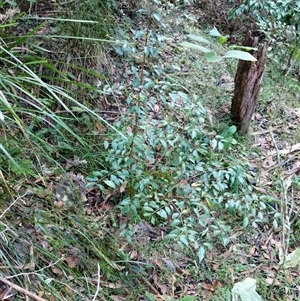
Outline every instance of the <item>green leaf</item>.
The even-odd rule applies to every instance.
[[[94,186],[95,185],[97,184],[94,182],[90,182],[86,184],[85,187],[87,189]]]
[[[164,219],[167,219],[168,217],[167,212],[163,209],[162,209],[158,211],[157,214]]]
[[[213,139],[211,142],[211,146],[213,150],[216,148],[218,143],[216,139]]]
[[[86,180],[90,182],[95,182],[99,179],[96,177],[86,177]]]
[[[160,22],[161,20],[161,15],[158,13],[153,13],[152,16],[153,18]]]
[[[150,54],[150,47],[149,46],[145,46],[144,48],[144,52],[147,58]]]
[[[189,247],[189,243],[187,237],[185,235],[181,235],[179,239],[180,239],[180,240],[185,246]]]
[[[258,50],[258,48],[246,46],[232,45],[231,44],[228,48],[228,49],[233,50],[238,49],[242,49],[246,51],[253,51],[251,50],[256,51]]]
[[[209,35],[218,37],[222,37],[222,36],[219,32],[215,26],[211,31],[210,29]]]
[[[186,41],[182,42],[179,45],[184,47],[192,49],[206,53],[211,52],[211,50],[205,47],[195,44],[188,42],[184,42]]]
[[[189,38],[194,40],[200,42],[208,44],[211,44],[210,41],[209,41],[201,36],[196,35],[192,34],[190,34],[186,36],[189,37]]]
[[[128,206],[131,202],[131,199],[128,197],[124,199],[120,202],[120,205],[124,206]]]
[[[109,145],[108,141],[104,141],[104,148],[107,149],[108,149]]]
[[[104,180],[103,182],[108,186],[114,189],[116,188],[116,186],[114,182],[110,180]]]
[[[222,45],[227,42],[227,36],[220,36],[219,39],[219,41]]]
[[[212,52],[207,52],[206,54],[205,52],[205,57],[208,62],[218,62],[222,60],[222,57],[219,56]]]
[[[249,218],[247,217],[245,217],[243,221],[243,228],[246,228],[248,226],[249,222]]]
[[[117,144],[116,141],[113,141],[112,143],[112,147],[116,152],[117,148]]]
[[[273,224],[274,231],[275,230],[279,229],[278,228],[278,223],[276,219],[274,219]]]
[[[153,87],[154,87],[154,82],[152,81],[147,83],[143,86],[143,90],[147,90]]]
[[[180,224],[181,222],[181,220],[177,219],[173,219],[170,225],[172,227],[174,227]],[[176,238],[176,235],[175,236]]]
[[[236,126],[232,125],[234,126],[229,127],[228,131],[230,134],[234,134],[237,130]]]
[[[115,52],[120,55],[123,55],[124,54],[121,48],[119,47],[114,47]]]
[[[101,177],[105,174],[104,173],[99,171],[95,171],[92,173],[94,177]],[[98,178],[95,179],[98,180]]]
[[[6,4],[7,3],[13,6],[16,6],[18,4],[14,1],[8,0],[6,0]]]
[[[204,247],[200,247],[198,250],[198,251],[197,253],[199,262],[200,264],[203,260],[205,255],[205,251]]]
[[[224,56],[224,57],[228,58],[232,58],[244,60],[249,61],[256,61],[258,60],[249,53],[244,51],[236,50],[231,50],[227,52],[226,52]]]
[[[171,240],[176,238],[177,236],[177,234],[173,233],[172,233],[165,235],[164,239],[165,238],[166,239],[170,239]]]
[[[148,212],[153,212],[154,210],[154,209],[148,206],[144,206],[144,208],[143,209]]]
[[[222,141],[219,141],[218,144],[218,150],[221,151],[224,149],[224,145]]]
[[[137,31],[135,34],[134,38],[137,39],[138,39],[144,35],[144,32],[142,31]]]
[[[140,84],[140,80],[141,79],[137,78],[133,81],[132,86],[134,88],[135,88],[139,86]]]

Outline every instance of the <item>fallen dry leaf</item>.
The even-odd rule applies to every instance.
[[[208,290],[206,291],[214,292],[214,290],[215,290],[213,285],[209,283],[203,282],[201,282],[200,285],[203,289]]]
[[[274,278],[268,278],[264,281],[269,285],[273,285]],[[274,285],[276,286],[280,286],[281,285],[279,281],[277,280],[276,279]]]
[[[101,285],[108,288],[117,289],[123,288],[126,287],[122,284],[118,283],[113,283],[101,281]]]
[[[167,295],[167,294],[169,290],[167,286],[163,284],[162,284],[159,282],[157,274],[156,273],[153,277],[153,281],[154,283],[159,289],[163,295]]]
[[[213,281],[212,279],[212,284],[215,289],[218,288],[222,287],[222,284],[219,280],[215,279]]]
[[[256,253],[256,246],[252,246],[249,251],[249,255],[252,256]]]
[[[160,111],[160,108],[158,104],[155,104],[153,108],[153,111],[156,112],[156,113]]]
[[[59,275],[63,275],[63,273],[61,269],[56,266],[51,266],[51,269],[54,274]]]
[[[70,268],[74,268],[78,263],[79,262],[79,258],[75,256],[69,256],[65,258],[65,261]]]

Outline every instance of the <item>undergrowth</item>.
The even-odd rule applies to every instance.
[[[289,224],[289,204],[282,170],[277,169],[272,178],[273,190],[268,191],[260,186],[258,164],[259,150],[251,147],[254,138],[241,139],[227,117],[234,61],[211,65],[195,52],[178,47],[188,33],[199,33],[192,26],[191,15],[168,2],[163,5],[158,0],[145,3],[143,9],[135,11],[136,29],[126,32],[118,29],[120,41],[110,35],[118,28],[111,28],[113,20],[118,20],[116,3],[108,1],[101,3],[95,1],[71,2],[76,13],[72,20],[57,20],[55,24],[61,35],[48,35],[56,52],[60,46],[60,59],[40,56],[49,45],[45,42],[37,47],[32,46],[37,39],[36,34],[45,24],[41,23],[24,37],[11,37],[1,45],[0,116],[2,133],[0,137],[0,171],[1,191],[0,238],[2,242],[0,253],[1,277],[17,283],[49,300],[114,300],[122,298],[133,300],[147,296],[147,300],[195,300],[198,296],[189,296],[191,290],[199,291],[199,287],[188,282],[190,273],[202,286],[216,274],[224,284],[212,298],[230,299],[230,288],[242,273],[251,274],[248,268],[255,265],[253,257],[245,254],[245,249],[255,246],[256,241],[266,239],[265,234],[256,235],[265,228],[275,230]],[[171,8],[189,22],[177,36],[163,21],[169,21],[166,8]],[[272,98],[273,88],[268,74],[265,92],[262,97],[262,106]],[[109,54],[105,54],[99,40],[113,43],[107,47]],[[299,190],[299,180],[297,176],[290,182],[293,189]],[[293,81],[286,81],[288,87],[297,95],[297,88]],[[110,66],[104,72],[102,59],[121,68]],[[97,9],[108,14],[98,21]],[[242,256],[243,262],[237,262],[231,252]],[[25,45],[29,48],[26,54],[18,49]],[[262,285],[262,292],[266,297],[270,291]],[[64,44],[63,40],[69,35],[75,38]],[[296,235],[291,235],[291,244],[296,243]],[[188,6],[188,1],[182,1],[180,7]],[[181,26],[171,23],[178,31]],[[213,257],[219,253],[220,262]],[[189,293],[183,289],[191,286]],[[63,18],[70,18],[67,11]],[[64,9],[68,2],[61,4]]]

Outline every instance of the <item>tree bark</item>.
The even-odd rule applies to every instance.
[[[243,46],[254,47],[258,47],[258,51],[252,51],[251,54],[258,60],[255,62],[245,61],[241,60],[239,61],[235,78],[235,85],[234,94],[231,105],[231,116],[232,120],[237,127],[240,134],[244,135],[247,134],[251,120],[257,104],[261,88],[261,84],[263,79],[266,61],[267,43],[263,45],[258,45],[259,41],[259,37],[254,37],[249,30],[243,43]]]

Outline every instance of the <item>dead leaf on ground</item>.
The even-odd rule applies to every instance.
[[[110,288],[113,289],[119,289],[124,288],[126,287],[122,284],[118,283],[113,283],[101,281],[101,285],[104,287]]]
[[[252,246],[249,251],[249,255],[252,256],[256,253],[256,246]]]
[[[76,156],[75,155],[73,159],[68,159],[66,163],[66,167],[65,167],[67,170],[71,168],[72,167],[78,167],[80,165],[87,165],[88,162],[85,160],[80,160],[80,158]]]
[[[59,275],[63,275],[63,273],[61,269],[56,266],[51,266],[51,269],[54,274]]]
[[[76,256],[69,256],[65,258],[65,261],[70,268],[74,268],[78,263],[79,262],[79,258]]]
[[[222,287],[222,284],[219,280],[215,279],[213,281],[212,279],[212,284],[215,289]]]
[[[158,279],[158,275],[156,273],[153,277],[153,281],[155,285],[159,288],[160,292],[164,295],[168,295],[167,294],[169,291],[168,287],[165,285],[160,283]]]
[[[153,111],[157,113],[158,112],[160,111],[160,108],[158,104],[155,104],[153,107]]]
[[[214,290],[215,290],[213,285],[209,283],[205,282],[201,282],[200,285],[203,289],[208,290],[206,291],[214,292]]]
[[[273,285],[274,279],[275,278],[267,278],[265,281],[268,285],[281,286],[281,283],[277,280],[276,279],[274,284]]]

